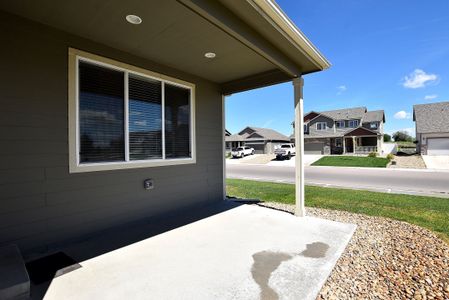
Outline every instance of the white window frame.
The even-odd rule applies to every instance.
[[[378,125],[377,122],[371,122],[370,125],[370,129],[378,129]]]
[[[340,121],[342,120],[334,122],[336,123],[336,128],[345,128],[345,121]],[[342,126],[338,126],[338,124],[342,124]]]
[[[348,127],[351,128],[357,128],[359,125],[359,120],[349,120],[348,123]],[[355,126],[354,124],[355,122]]]
[[[316,130],[318,131],[322,131],[327,129],[327,123],[325,122],[317,122],[316,125]],[[321,129],[317,128],[320,127],[317,125],[322,125],[324,124],[324,128],[323,126],[321,126]]]
[[[79,50],[73,48],[69,48],[68,55],[68,97],[69,103],[68,107],[69,125],[69,130],[68,134],[69,142],[69,173],[75,173],[112,170],[142,168],[188,164],[196,164],[195,105],[195,85],[191,83],[127,64]],[[117,70],[125,73],[124,125],[125,161],[115,162],[85,163],[79,163],[79,151],[80,147],[79,134],[79,82],[78,69],[79,61],[83,61],[91,63],[111,69]],[[128,74],[133,74],[161,82],[162,96],[161,110],[162,116],[162,159],[140,160],[129,160],[129,117],[128,112],[129,108],[128,89]],[[190,90],[190,158],[165,158],[165,105],[164,88],[166,83],[172,85],[188,89]]]

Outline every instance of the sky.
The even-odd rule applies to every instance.
[[[384,109],[386,114],[385,133],[391,133],[403,129],[414,135],[413,105],[417,104],[449,101],[449,0],[375,0],[276,0],[290,18],[332,64],[331,68],[325,71],[304,76],[304,112],[364,106],[369,110]],[[290,136],[292,132],[291,123],[294,119],[293,88],[291,82],[232,95],[226,98],[226,128],[232,133],[236,133],[247,126],[268,127]]]

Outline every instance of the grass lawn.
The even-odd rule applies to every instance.
[[[415,224],[429,229],[435,232],[444,240],[449,243],[449,199],[432,197],[392,194],[373,192],[310,186],[306,186],[305,191],[305,202],[306,206],[346,211],[374,216],[379,216],[386,217]],[[291,184],[274,183],[232,179],[227,179],[227,195],[242,198],[259,199],[263,201],[290,204],[295,204],[295,186]]]
[[[400,141],[399,142],[395,142],[398,146],[400,148],[416,148],[416,144],[412,142]]]
[[[370,167],[385,168],[389,161],[388,159],[379,157],[370,157],[348,156],[325,156],[320,159],[312,164],[312,166],[329,166],[352,167]]]

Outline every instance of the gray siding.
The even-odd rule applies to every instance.
[[[335,134],[334,121],[331,119],[327,117],[323,116],[318,116],[318,117],[312,120],[309,124],[309,135],[314,137],[327,136]],[[318,122],[326,122],[327,126],[327,130],[317,130],[316,127],[316,123],[320,123]]]
[[[2,59],[0,74],[1,89],[0,134],[0,244],[17,243],[22,251],[45,250],[66,240],[73,239],[106,229],[200,203],[222,200],[223,192],[222,138],[223,139],[221,94],[217,85],[175,70],[41,25],[0,12],[0,25],[3,29],[0,51]],[[67,75],[68,47],[72,47],[182,79],[196,84],[196,129],[197,163],[188,165],[69,174],[68,147],[68,122]],[[154,190],[147,191],[142,188],[142,180],[153,177],[155,185]]]

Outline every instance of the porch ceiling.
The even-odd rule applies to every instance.
[[[256,7],[253,1],[248,1],[156,0],[114,0],[110,1],[94,0],[61,1],[49,0],[24,0],[22,1],[0,1],[0,9],[5,11],[106,45],[161,64],[202,77],[217,83],[223,84],[224,89],[230,92],[286,81],[301,74],[325,69],[306,56],[302,50],[294,49],[292,42],[279,32]],[[132,25],[126,22],[125,17],[128,13],[140,16],[144,21],[139,25]],[[217,56],[213,59],[204,58],[205,52],[215,52]],[[255,27],[266,33],[258,32]]]

